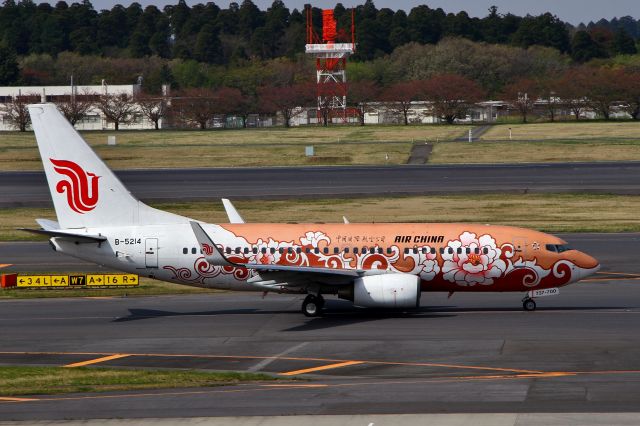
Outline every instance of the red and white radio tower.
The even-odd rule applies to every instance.
[[[346,65],[347,58],[355,52],[355,30],[353,9],[351,13],[351,30],[349,34],[343,29],[338,30],[333,9],[326,9],[322,11],[322,38],[318,37],[314,29],[313,23],[312,8],[308,6],[306,10],[307,16],[307,36],[306,53],[316,58],[317,90],[317,115],[318,123],[326,124],[337,118],[346,123],[347,117],[347,88]]]

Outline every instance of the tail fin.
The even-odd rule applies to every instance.
[[[54,104],[36,104],[28,106],[32,123],[58,220],[61,228],[74,228],[104,226],[120,226],[133,225],[150,220],[154,223],[184,221],[184,218],[150,208],[134,198],[119,180],[76,131],[58,110]]]

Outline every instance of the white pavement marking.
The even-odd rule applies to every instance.
[[[267,358],[262,360],[253,366],[246,370],[250,372],[255,372],[260,371],[271,363],[279,358],[287,355],[300,349],[308,344],[310,342],[303,342],[299,344],[289,348],[273,357]]]

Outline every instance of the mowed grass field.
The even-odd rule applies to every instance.
[[[0,396],[46,395],[85,392],[98,392],[174,388],[186,388],[211,387],[236,384],[246,382],[261,382],[277,380],[272,376],[259,373],[229,372],[215,372],[188,370],[142,370],[107,368],[88,368],[84,367],[72,368],[55,367],[11,366],[1,366],[0,371]]]
[[[258,166],[404,164],[409,156],[413,142],[428,142],[436,144],[428,163],[506,163],[576,161],[640,161],[640,122],[563,122],[559,123],[495,125],[477,142],[450,142],[455,138],[464,136],[472,126],[461,125],[371,126],[348,126],[263,129],[214,130],[200,131],[115,131],[84,132],[83,135],[105,161],[114,169],[143,168],[220,167]],[[38,170],[42,168],[33,133],[0,132],[0,171],[21,170]],[[107,135],[117,135],[117,146],[106,146]],[[315,157],[305,157],[306,145],[314,145]],[[512,127],[513,141],[509,141],[508,127]]]
[[[640,140],[640,122],[626,121],[596,122],[584,121],[576,122],[572,121],[570,122],[540,123],[522,124],[506,124],[494,126],[480,137],[484,140],[509,140],[509,129],[511,128],[513,140],[538,140],[542,139],[549,140],[586,139],[603,138],[601,139],[614,138],[636,138]]]
[[[399,164],[407,162],[413,141],[424,141],[451,140],[466,132],[467,126],[338,126],[325,128],[321,127],[191,131],[156,131],[82,132],[83,136],[113,169],[142,168],[205,167],[274,166],[301,165]],[[33,133],[0,132],[0,170],[38,170],[42,168]],[[305,148],[312,144],[315,149],[315,157],[305,157]],[[107,146],[107,135],[116,135],[117,146]]]
[[[640,196],[593,195],[579,194],[483,194],[474,195],[369,198],[267,201],[238,201],[234,203],[246,221],[258,223],[269,222],[296,222],[300,223],[319,222],[342,222],[343,214],[352,222],[459,222],[499,224],[525,227],[550,232],[609,232],[640,231]],[[38,240],[44,238],[15,230],[19,227],[35,227],[34,218],[56,218],[53,209],[15,208],[11,209],[0,209],[0,241]],[[153,204],[158,208],[212,223],[226,223],[228,220],[220,201],[176,204]]]
[[[551,140],[531,142],[518,141],[496,142],[475,142],[471,143],[449,142],[436,144],[428,163],[435,164],[446,164],[527,163],[572,162],[623,161],[640,161],[640,136],[637,140],[623,140],[611,139],[589,140]]]

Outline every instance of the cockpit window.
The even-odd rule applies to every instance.
[[[553,252],[562,253],[566,251],[573,250],[567,245],[561,245],[547,244],[546,247],[547,250]]]

